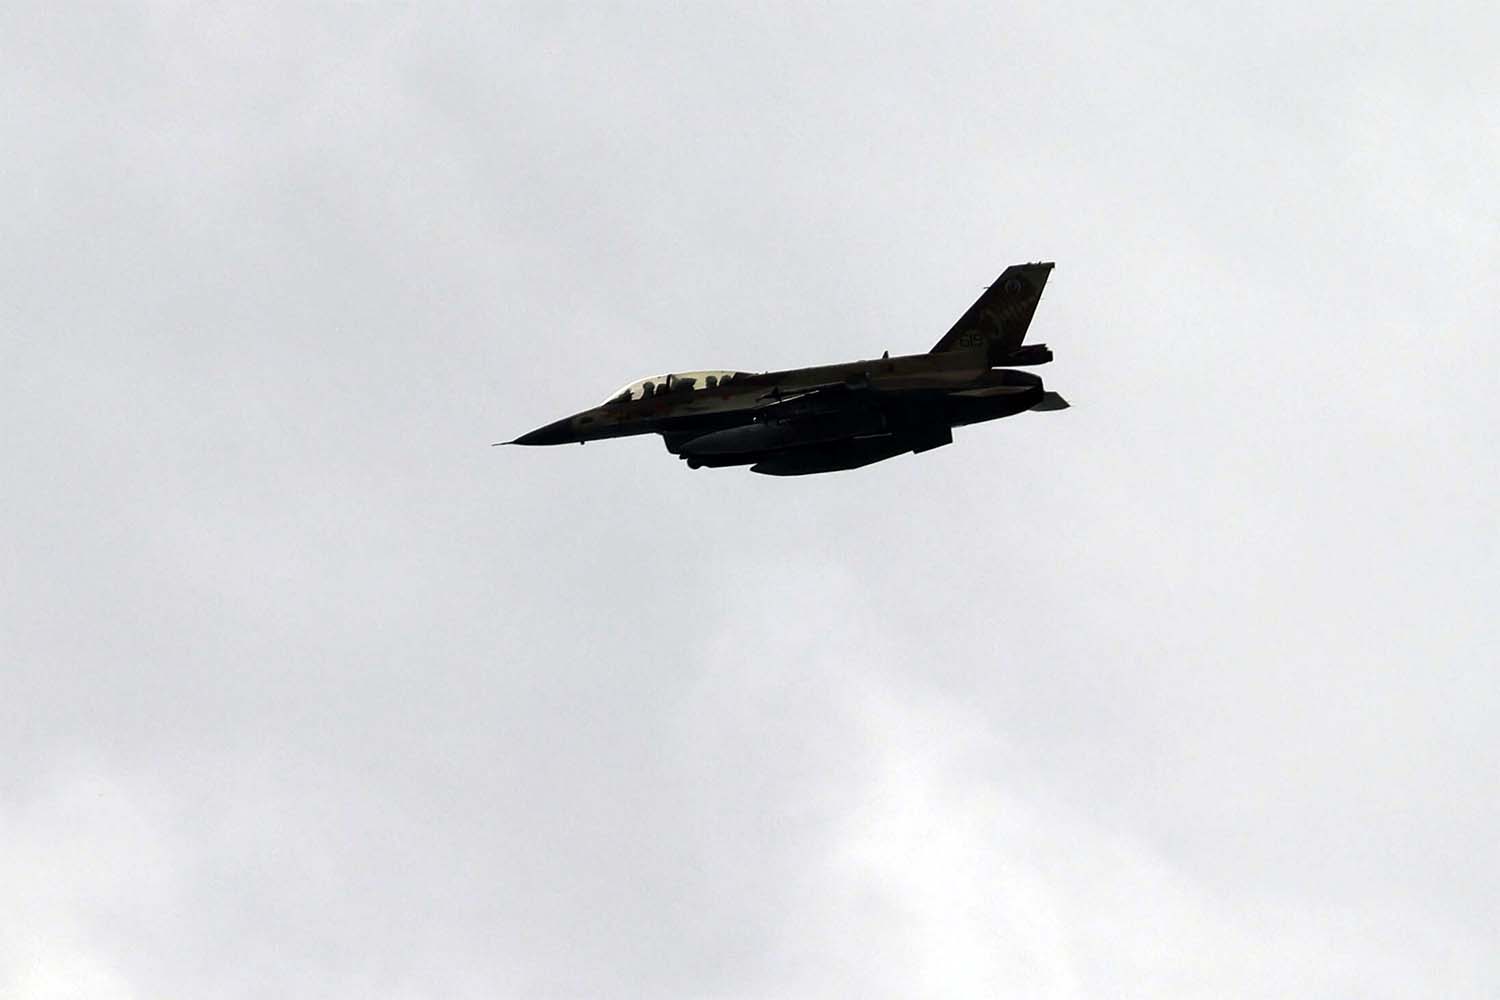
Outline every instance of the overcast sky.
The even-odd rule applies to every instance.
[[[0,12],[0,989],[5,998],[1494,996],[1500,993],[1500,521],[1500,237],[1500,11],[1492,4],[1272,4],[608,7],[17,2]],[[711,367],[761,370],[926,350],[1008,263],[1058,261],[1031,330],[1058,358],[1039,373],[1075,407],[959,430],[954,446],[853,472],[790,480],[684,467],[650,437],[561,449],[489,449],[651,372]]]

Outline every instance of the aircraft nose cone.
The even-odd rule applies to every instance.
[[[570,419],[562,419],[522,435],[510,443],[519,445],[540,446],[574,442],[578,440]]]

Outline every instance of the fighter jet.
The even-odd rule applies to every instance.
[[[1016,368],[1045,364],[1054,357],[1045,344],[1023,344],[1053,262],[1008,266],[928,353],[849,362],[815,367],[757,373],[729,370],[687,371],[643,378],[624,386],[600,404],[500,444],[551,445],[653,433],[661,435],[668,451],[692,468],[748,466],[752,472],[776,476],[793,476],[853,469],[909,453],[921,453],[953,442],[953,428],[1036,410],[1062,410],[1069,405],[1059,394],[1045,390],[1040,376]]]

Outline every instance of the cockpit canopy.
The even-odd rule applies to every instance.
[[[707,370],[665,374],[644,378],[631,383],[612,394],[605,402],[639,400],[663,393],[673,393],[716,388],[746,375],[742,372],[722,370]]]

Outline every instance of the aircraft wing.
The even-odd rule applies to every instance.
[[[804,400],[816,397],[831,399],[847,396],[852,393],[871,391],[871,386],[866,382],[850,382],[846,380],[807,386],[800,386],[794,389],[783,389],[775,386],[757,399],[758,408],[774,407],[796,400]]]
[[[880,375],[873,378],[847,379],[786,389],[774,387],[757,400],[760,406],[772,406],[798,399],[820,398],[830,400],[845,399],[854,394],[872,394],[886,396],[910,393],[937,392],[952,392],[955,386],[954,379],[923,373],[893,376]]]

